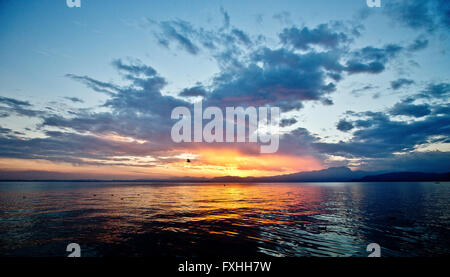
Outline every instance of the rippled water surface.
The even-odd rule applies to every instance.
[[[206,256],[367,256],[366,247],[369,243],[378,243],[381,247],[382,256],[449,256],[450,249],[450,183],[288,183],[266,184],[222,184],[114,183],[53,183],[9,182],[0,184],[0,256],[67,256],[66,247],[68,243],[75,242],[81,245],[82,256],[177,256],[185,257]]]

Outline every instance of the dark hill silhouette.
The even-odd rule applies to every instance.
[[[450,181],[450,172],[440,174],[436,173],[409,172],[393,172],[395,173],[390,173],[375,175],[371,175],[352,181],[365,182],[398,182],[417,181],[415,182],[424,181]]]
[[[369,174],[368,172],[358,171],[353,171],[346,167],[332,167],[327,169],[289,174],[273,176],[265,177],[241,177],[231,176],[217,177],[210,180],[217,182],[325,182],[346,181],[358,178],[361,178]]]
[[[392,173],[379,172],[353,171],[346,167],[332,167],[327,169],[314,171],[304,172],[266,177],[244,177],[228,176],[212,178],[211,181],[216,182],[367,182],[416,181],[450,181],[450,172],[446,173],[434,173],[412,172],[390,172]]]

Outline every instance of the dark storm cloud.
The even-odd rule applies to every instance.
[[[286,45],[291,46],[297,49],[304,50],[308,50],[312,45],[316,45],[321,46],[325,48],[330,49],[338,47],[340,43],[348,42],[349,40],[348,36],[342,32],[338,33],[334,31],[326,24],[322,24],[313,29],[309,29],[308,27],[304,27],[300,29],[296,27],[285,28],[279,35],[281,42]]]
[[[391,82],[391,88],[395,90],[397,90],[403,87],[403,86],[407,86],[416,83],[413,80],[402,78],[396,80]]]

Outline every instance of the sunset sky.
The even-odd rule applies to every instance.
[[[215,1],[81,0],[82,8],[67,8],[65,0],[7,0],[0,3],[0,179],[164,178],[174,176],[208,177],[229,175],[242,176],[268,176],[341,166],[370,171],[425,171],[442,172],[450,170],[450,79],[450,2],[445,0],[382,0],[382,8],[368,8],[365,0]],[[170,118],[172,109],[178,106],[192,107],[193,103],[201,100],[204,107],[255,106],[280,107],[282,119],[279,151],[273,154],[259,154],[259,143],[174,143],[169,135],[175,121]]]

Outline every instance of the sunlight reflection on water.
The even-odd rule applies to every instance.
[[[245,255],[297,256],[367,256],[365,247],[374,241],[382,246],[382,256],[422,256],[445,255],[450,254],[449,183],[328,183],[222,184],[105,183],[0,183],[0,256],[66,256],[65,247],[70,241],[81,244],[83,256],[139,256],[156,255],[160,256]]]

